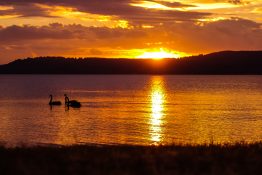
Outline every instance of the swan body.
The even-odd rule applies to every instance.
[[[49,104],[50,106],[55,105],[60,105],[63,104],[59,101],[53,101],[53,96],[51,95],[49,96],[50,98]]]
[[[69,98],[65,93],[64,97],[65,95],[65,106],[66,104],[69,108],[69,106],[75,108],[80,108],[81,107],[81,103],[75,100],[69,100]]]

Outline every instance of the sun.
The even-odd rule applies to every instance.
[[[139,58],[145,58],[156,59],[171,58],[179,58],[182,56],[178,53],[177,53],[170,51],[166,49],[161,48],[159,49],[156,50],[156,49],[150,51],[146,51],[142,54],[136,57]]]

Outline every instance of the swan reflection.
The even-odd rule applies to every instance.
[[[151,141],[152,141],[157,144],[158,143],[162,141],[162,128],[164,112],[164,104],[165,100],[164,87],[164,82],[162,77],[153,77],[151,83],[152,88],[151,93],[151,112],[150,127],[150,131]]]

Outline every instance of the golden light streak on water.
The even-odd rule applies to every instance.
[[[150,127],[150,131],[151,141],[152,141],[156,144],[160,143],[162,140],[162,128],[164,113],[164,109],[165,97],[163,77],[152,77],[152,82],[151,80],[152,85],[151,96],[151,112]]]

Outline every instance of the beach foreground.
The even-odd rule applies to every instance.
[[[128,146],[124,145],[120,146],[79,145],[73,146],[45,146],[23,147],[10,148],[0,147],[0,164],[1,174],[78,174],[166,174],[262,174],[262,143],[246,144],[240,143],[233,145],[222,145],[178,146],[174,145],[170,146]]]

